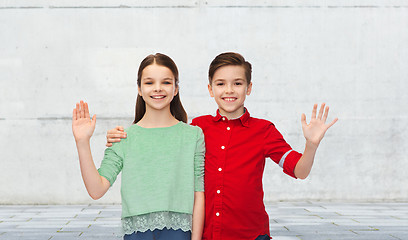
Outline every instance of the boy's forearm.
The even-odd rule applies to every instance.
[[[318,146],[307,141],[306,140],[306,144],[304,152],[302,156],[296,165],[294,172],[296,177],[301,179],[305,179],[309,174],[313,165],[315,154]]]
[[[195,192],[194,197],[194,203],[192,221],[192,235],[191,240],[201,240],[202,238],[203,229],[204,225],[205,205],[205,201],[204,192]]]
[[[89,140],[86,141],[76,142],[79,157],[81,173],[84,183],[89,194],[92,198],[96,200],[103,196],[106,192],[109,186],[103,180],[96,168],[92,158]]]

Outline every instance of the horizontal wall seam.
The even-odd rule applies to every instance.
[[[281,8],[285,9],[292,8],[294,9],[299,8],[306,8],[327,9],[338,8],[340,9],[345,8],[349,9],[354,8],[358,9],[365,8],[408,8],[408,5],[401,5],[379,6],[371,5],[349,6],[290,6],[267,6],[269,5],[263,6],[229,6],[196,6],[132,6],[120,5],[118,6],[10,6],[0,7],[0,10],[16,10],[23,9],[25,10],[30,9],[34,10],[43,9],[143,9],[160,8],[164,9],[171,8],[181,8],[185,9],[196,8],[246,8],[253,9],[270,8],[274,8],[278,9]]]

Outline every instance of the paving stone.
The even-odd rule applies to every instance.
[[[397,202],[385,203],[336,203],[307,201],[309,202],[288,202],[266,203],[266,209],[270,217],[270,229],[274,240],[338,240],[379,239],[383,240],[408,239],[408,203]],[[43,240],[87,239],[85,240],[102,239],[112,240],[123,239],[120,225],[121,205],[96,205],[69,205],[63,206],[41,205],[12,205],[0,206],[0,240],[30,239]]]
[[[294,236],[273,236],[273,240],[301,240],[301,238]]]

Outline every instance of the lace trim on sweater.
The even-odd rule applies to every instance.
[[[145,232],[148,230],[152,231],[156,229],[162,230],[164,228],[176,230],[180,229],[185,232],[187,231],[191,231],[192,225],[192,215],[190,214],[162,211],[164,212],[156,212],[124,218],[122,220],[122,227],[125,234],[131,234],[134,232]]]

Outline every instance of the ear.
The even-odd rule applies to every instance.
[[[141,88],[138,86],[138,95],[142,96]]]
[[[252,81],[248,86],[247,88],[246,95],[248,95],[249,96],[252,90]]]
[[[176,96],[179,92],[179,87],[178,84],[175,88],[174,92],[174,96]]]
[[[213,93],[211,84],[208,84],[208,90],[210,94],[211,97],[214,97],[214,94]]]

